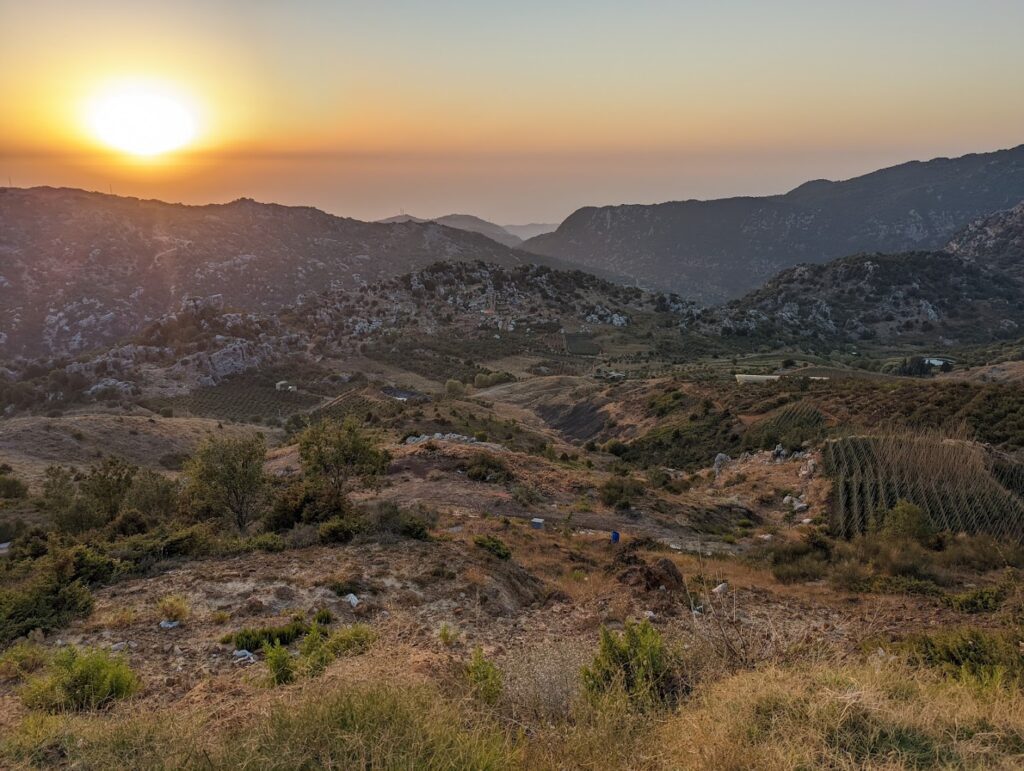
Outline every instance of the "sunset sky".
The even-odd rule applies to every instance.
[[[18,185],[65,185],[194,203],[241,198],[318,206],[334,213],[372,220],[405,210],[423,217],[466,211],[503,223],[557,222],[581,205],[782,192],[809,178],[846,178],[901,161],[998,149],[1024,143],[1024,3],[1019,0],[847,2],[812,1],[631,2],[349,1],[114,1],[0,0],[0,180]],[[125,82],[152,84],[187,109],[192,131],[182,149],[141,159],[107,146],[96,127],[98,103]]]

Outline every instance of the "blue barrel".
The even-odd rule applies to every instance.
[[[619,542],[620,538],[620,533],[617,531],[611,531],[611,543],[615,544]]]

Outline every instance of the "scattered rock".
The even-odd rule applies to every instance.
[[[359,598],[353,593],[348,593],[343,599],[350,604],[351,607],[354,608],[358,606],[360,602]]]
[[[128,648],[128,642],[122,641],[111,645],[110,648],[113,652],[119,652],[123,651]]]
[[[724,453],[719,453],[714,457],[713,467],[715,475],[717,476],[725,466],[731,462],[730,456]]]
[[[728,582],[723,582],[713,588],[712,591],[713,594],[720,595],[724,594],[728,589]]]
[[[176,621],[166,620],[162,620],[159,624],[159,628],[166,630],[174,629],[180,625],[180,622]]]

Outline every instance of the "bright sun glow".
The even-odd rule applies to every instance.
[[[184,97],[165,84],[145,82],[119,83],[98,94],[89,105],[87,114],[89,126],[95,137],[108,146],[138,156],[154,156],[183,147],[193,140],[197,132],[197,122],[195,112]]]

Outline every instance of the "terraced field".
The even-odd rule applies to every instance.
[[[826,442],[823,453],[825,471],[835,480],[830,524],[833,531],[846,537],[866,532],[882,524],[886,511],[902,499],[920,506],[936,529],[972,533],[986,533],[998,537],[1024,538],[1024,463],[1010,456],[994,454],[982,446],[955,437],[890,435],[879,437],[848,437]]]
[[[240,379],[225,382],[211,387],[198,389],[185,396],[153,399],[146,403],[153,410],[169,410],[175,415],[185,414],[233,421],[258,423],[273,420],[283,421],[291,415],[308,410],[321,402],[321,397],[302,391],[279,391],[271,384],[255,383]]]

